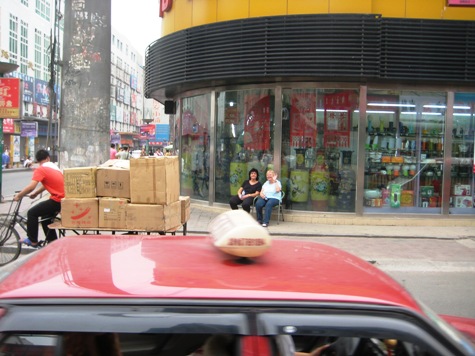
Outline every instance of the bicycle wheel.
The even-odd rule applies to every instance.
[[[0,266],[3,266],[17,259],[20,254],[21,250],[21,246],[20,237],[17,231],[8,224],[4,224],[0,225]]]

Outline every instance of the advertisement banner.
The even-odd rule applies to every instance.
[[[16,72],[9,73],[5,75],[5,77],[18,78],[23,82],[23,100],[24,102],[33,103],[34,89],[34,84],[35,78],[31,76],[26,75],[26,74],[15,71]]]
[[[316,135],[317,131],[316,124],[316,93],[298,93],[291,96],[290,124],[291,146],[297,148],[301,148],[316,147]]]
[[[11,118],[16,119],[20,118],[20,79],[16,78],[0,78],[0,118]]]
[[[38,137],[38,122],[21,122],[21,137]]]
[[[5,119],[3,119],[3,132],[6,133],[13,133],[15,132],[14,127],[14,120],[9,118]]]
[[[245,118],[246,118],[244,130],[244,148],[247,150],[270,150],[270,96],[247,95],[245,98]]]
[[[140,135],[143,137],[141,138],[145,138],[149,140],[153,140],[155,139],[155,135],[156,125],[154,124],[149,124],[147,125],[141,125],[140,128]]]
[[[358,106],[358,97],[356,93],[352,91],[345,91],[332,94],[328,94],[324,96],[324,148],[333,147],[335,148],[350,147],[351,116],[352,110]]]
[[[17,163],[20,162],[20,136],[16,135],[14,135],[13,137],[12,135],[11,151],[13,154],[13,163]]]
[[[45,80],[35,79],[35,102],[39,105],[48,106],[49,104],[49,89],[48,84]]]
[[[170,125],[168,124],[156,124],[155,133],[155,141],[169,141],[170,137]]]

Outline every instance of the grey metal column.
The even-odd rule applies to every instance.
[[[358,133],[357,156],[357,169],[356,174],[357,178],[356,183],[356,191],[355,212],[357,216],[362,216],[364,212],[364,206],[363,202],[364,198],[365,164],[366,157],[365,144],[366,138],[367,116],[366,110],[367,106],[367,86],[361,84],[360,88],[359,99],[359,112]]]
[[[282,107],[283,109],[282,100],[283,100],[282,87],[278,85],[275,89],[275,102],[274,125],[274,171],[278,173],[279,179],[281,179],[281,172],[282,150]]]
[[[209,183],[209,197],[208,195],[209,205],[212,206],[215,200],[215,185],[216,153],[216,144],[217,140],[216,135],[216,119],[217,121],[216,112],[216,90],[211,91],[210,116],[210,126],[209,133],[210,137],[209,150],[210,150],[209,155]]]
[[[111,34],[111,0],[98,1],[94,0],[65,0],[65,17],[63,61],[61,119],[60,136],[60,164],[62,168],[87,166],[99,164],[109,159],[110,131]]]

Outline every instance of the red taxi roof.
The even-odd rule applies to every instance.
[[[224,253],[213,246],[210,237],[125,235],[98,235],[67,236],[40,250],[0,283],[0,299],[13,298],[149,298],[276,300],[347,302],[400,305],[419,310],[419,306],[405,289],[385,274],[367,262],[343,251],[323,244],[301,240],[273,240],[271,248],[248,264],[239,263],[236,257]]]

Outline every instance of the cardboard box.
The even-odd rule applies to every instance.
[[[188,196],[181,196],[180,195],[179,200],[181,203],[181,223],[184,224],[188,221],[190,217],[191,211],[190,197]]]
[[[454,198],[453,196],[454,202],[454,206],[457,208],[473,208],[473,198],[470,196],[455,196]]]
[[[66,168],[63,172],[64,178],[65,198],[91,198],[96,197],[96,167],[80,167],[78,168]]]
[[[456,196],[470,196],[471,194],[471,187],[470,185],[456,184],[455,184],[452,189],[452,194]]]
[[[99,226],[98,207],[98,198],[63,198],[61,205],[61,223],[63,227],[74,228],[96,228]]]
[[[126,213],[126,228],[130,230],[161,231],[164,231],[181,226],[181,201],[177,201],[167,205],[130,204],[127,204]]]
[[[136,204],[161,204],[166,205],[178,201],[180,188],[179,180],[180,180],[179,172],[178,157],[174,156],[170,157],[164,156],[165,157],[130,159],[130,187],[131,203]]]
[[[128,199],[120,198],[110,198],[107,197],[99,199],[99,228],[126,229],[126,208],[128,203]]]
[[[105,197],[130,198],[130,160],[110,160],[97,167],[96,178],[96,193],[98,197]]]

